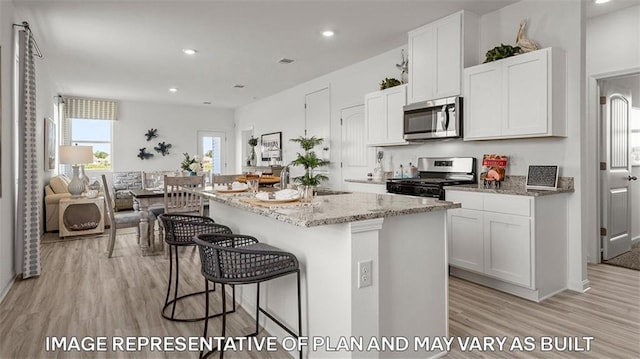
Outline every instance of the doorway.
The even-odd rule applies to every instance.
[[[596,261],[619,265],[615,262],[627,263],[631,267],[640,265],[625,259],[637,257],[631,252],[640,250],[640,220],[640,181],[636,180],[640,177],[640,73],[597,80],[598,111],[599,153],[599,162],[600,174],[598,183],[600,231],[598,247],[600,252]]]
[[[227,148],[226,147],[226,136],[225,132],[215,131],[201,131],[197,131],[198,140],[198,154],[202,159],[204,172],[205,171],[212,174],[219,174],[226,173],[227,164],[226,157]]]

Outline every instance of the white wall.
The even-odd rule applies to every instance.
[[[4,295],[15,274],[13,252],[14,254],[14,200],[13,155],[13,141],[12,137],[13,129],[12,113],[13,109],[12,98],[13,46],[12,28],[10,24],[14,22],[14,12],[13,5],[6,1],[0,1],[0,24],[4,24],[0,29],[0,44],[1,50],[0,67],[0,139],[1,143],[0,154],[0,176],[1,186],[0,209],[0,300]]]
[[[399,62],[401,47],[374,57],[304,83],[279,93],[236,109],[235,116],[237,128],[236,134],[237,142],[236,153],[241,153],[242,146],[247,145],[240,140],[241,131],[253,126],[255,137],[266,133],[282,131],[283,147],[283,162],[288,163],[294,159],[296,154],[300,150],[298,144],[288,141],[304,134],[305,118],[304,100],[305,95],[326,87],[330,87],[331,120],[329,145],[330,149],[331,172],[329,176],[332,180],[331,186],[341,186],[339,166],[341,136],[340,119],[341,109],[363,103],[365,93],[377,91],[379,82],[386,77],[394,77],[399,78],[400,72],[395,68],[395,64]],[[238,158],[236,162],[236,170],[240,171],[242,159]],[[292,169],[292,175],[296,175],[298,169]]]
[[[587,75],[614,73],[626,69],[640,69],[640,5],[608,14],[592,18],[588,20],[586,29],[587,39],[586,53],[587,59]]]
[[[479,18],[480,43],[477,64],[482,62],[486,51],[502,43],[513,45],[521,19],[528,19],[527,36],[535,40],[543,47],[556,47],[565,50],[567,58],[567,108],[568,138],[556,138],[466,142],[459,141],[435,142],[401,147],[381,148],[385,153],[386,163],[391,162],[394,170],[401,163],[406,165],[420,156],[469,156],[481,158],[484,153],[502,153],[510,156],[509,173],[515,175],[525,175],[529,164],[556,163],[562,167],[561,176],[576,177],[576,192],[569,196],[569,233],[570,247],[569,270],[569,287],[581,291],[586,280],[586,264],[581,242],[581,224],[580,150],[584,64],[582,30],[582,4],[576,1],[547,2],[541,7],[539,1],[524,0]],[[397,62],[399,48],[308,82],[236,110],[236,121],[239,129],[254,125],[256,134],[283,130],[283,140],[302,134],[304,117],[303,99],[304,94],[331,84],[332,127],[331,132],[332,145],[331,158],[333,162],[339,161],[339,148],[336,152],[336,143],[339,138],[339,110],[350,105],[361,103],[365,93],[375,91],[377,82],[387,76],[398,76],[393,65]],[[369,167],[363,170],[362,177],[374,169],[374,159],[370,156]],[[290,161],[295,148],[285,148],[285,161]],[[340,177],[339,171],[334,170],[331,175]]]
[[[586,101],[588,115],[585,122],[585,137],[589,143],[597,143],[598,129],[597,113],[598,107],[596,80],[625,74],[640,73],[640,6],[634,6],[611,13],[589,19],[586,24],[586,74],[588,90]],[[591,196],[586,196],[583,205],[583,213],[589,216],[584,222],[594,223],[595,231],[599,226],[598,221],[599,217],[598,208],[600,204],[597,179],[599,175],[597,146],[592,146],[584,149],[586,160],[583,166],[587,173],[583,178],[585,183],[586,191]],[[589,262],[599,262],[600,258],[599,243],[599,235],[585,237]],[[634,185],[632,189],[637,196],[640,191],[639,185]],[[633,214],[639,213],[632,209]]]
[[[113,171],[121,171],[140,170],[145,171],[168,170],[178,170],[183,159],[183,153],[196,154],[197,148],[197,130],[203,130],[222,131],[227,133],[228,140],[227,151],[227,161],[231,165],[235,162],[233,110],[229,109],[221,109],[204,106],[189,106],[139,102],[120,101],[118,107],[118,120],[113,123]],[[172,145],[167,156],[163,156],[152,149],[161,142],[168,143]],[[154,155],[150,160],[140,160],[137,156],[138,150],[143,147]],[[156,128],[159,136],[147,142],[145,135],[150,128]]]

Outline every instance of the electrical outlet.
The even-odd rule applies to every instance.
[[[358,288],[368,287],[372,285],[372,260],[358,262]]]

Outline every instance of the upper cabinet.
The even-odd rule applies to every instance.
[[[546,48],[532,52],[464,69],[464,140],[474,140],[537,137],[566,136],[565,53],[559,49]]]
[[[403,138],[403,106],[406,105],[406,85],[401,85],[380,91],[378,91],[365,95],[365,108],[366,144],[369,146],[383,146],[404,145],[409,144]]]
[[[409,38],[408,103],[411,103],[459,95],[461,91],[461,74],[464,66],[470,66],[473,62],[473,56],[477,54],[477,15],[467,12],[461,11],[431,23],[409,32]]]

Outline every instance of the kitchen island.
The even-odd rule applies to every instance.
[[[304,348],[306,358],[426,358],[441,355],[442,351],[429,349],[425,339],[447,336],[447,261],[445,227],[446,210],[460,205],[434,199],[366,193],[352,193],[316,197],[311,204],[285,203],[271,206],[267,203],[257,203],[246,194],[233,195],[204,190],[200,194],[209,200],[211,217],[217,222],[229,226],[234,232],[252,235],[265,242],[295,254],[300,262],[302,278],[303,337],[309,337],[308,346]],[[282,277],[264,284],[260,300],[266,308],[293,328],[296,322],[295,282],[292,278]],[[243,286],[239,303],[250,313],[255,313],[255,286]],[[286,333],[271,322],[266,322],[266,331],[282,339]],[[367,346],[378,343],[382,349],[383,342],[399,346],[392,349],[366,351]],[[361,268],[370,261],[371,273],[362,273]],[[345,339],[350,350],[339,350]],[[356,350],[359,343],[364,345],[364,350]],[[363,281],[371,281],[367,287]]]

